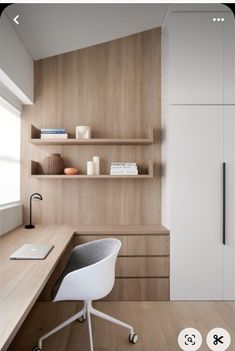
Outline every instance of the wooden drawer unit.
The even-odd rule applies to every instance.
[[[150,277],[169,277],[169,257],[118,257],[116,265],[116,277],[122,277],[126,278],[131,277],[143,277],[141,278]]]
[[[116,235],[110,235],[110,237],[116,237],[122,242],[122,246],[120,250],[120,256],[169,256],[169,236],[167,235],[122,235],[118,236]],[[93,240],[97,240],[103,238],[108,236],[104,236],[98,235],[99,236],[89,235],[84,236],[82,235],[75,235],[75,245],[79,245]]]
[[[116,278],[114,288],[108,296],[103,299],[106,300],[124,300],[122,301],[128,300],[132,301],[141,300],[169,300],[169,278]]]
[[[83,233],[75,235],[75,245],[79,245],[91,241],[109,237],[114,237],[119,239],[122,244],[116,265],[116,278],[114,287],[112,291],[104,300],[119,300],[123,301],[127,300],[131,301],[146,300],[169,300],[169,233],[160,232],[143,234],[139,232],[136,234],[132,233],[124,233],[120,234],[114,233],[108,233],[95,235],[94,233]]]

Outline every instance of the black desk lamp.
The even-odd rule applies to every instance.
[[[36,227],[32,224],[32,202],[33,198],[35,200],[41,200],[43,199],[41,195],[42,194],[37,193],[33,193],[30,197],[30,224],[25,225],[26,230],[27,229],[32,229]]]

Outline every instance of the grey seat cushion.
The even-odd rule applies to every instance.
[[[52,291],[51,297],[53,301],[55,297],[65,276],[70,273],[76,270],[89,266],[98,262],[102,260],[110,255],[115,251],[116,251],[119,246],[117,241],[109,238],[103,239],[89,243],[85,245],[78,246],[73,249],[69,260],[63,272],[57,281]]]

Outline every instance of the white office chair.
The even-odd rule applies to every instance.
[[[55,328],[43,336],[39,338],[38,345],[32,351],[42,350],[42,343],[45,339],[74,321],[78,320],[81,322],[88,320],[89,337],[90,345],[90,351],[93,351],[93,343],[91,323],[91,314],[107,320],[130,330],[129,341],[134,344],[138,341],[138,335],[134,331],[133,327],[125,323],[107,315],[93,308],[92,304],[92,300],[97,300],[103,298],[112,290],[115,279],[115,265],[118,253],[122,243],[116,239],[109,238],[94,241],[78,246],[73,249],[68,263],[63,273],[53,289],[53,302],[60,301],[75,301],[80,300],[84,301],[84,305],[83,309]]]

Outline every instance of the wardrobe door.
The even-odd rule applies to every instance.
[[[235,104],[235,18],[233,13],[228,13],[224,15],[224,104]]]
[[[169,162],[170,168],[166,170],[170,179],[170,194],[171,240],[170,251],[171,263],[170,267],[171,273],[171,300],[223,300],[223,257],[222,230],[222,181],[223,119],[223,106],[172,106],[170,109],[170,128],[168,138],[170,138],[170,158]]]
[[[226,211],[226,224],[225,233],[224,256],[224,300],[235,300],[235,106],[224,106],[224,159],[226,166]]]
[[[169,88],[170,104],[219,104],[223,103],[223,32],[224,22],[213,21],[213,18],[224,17],[224,13],[191,13],[186,12],[182,13],[171,13],[169,21]]]

